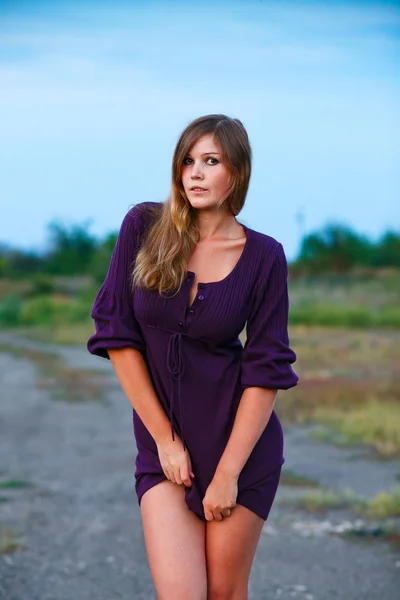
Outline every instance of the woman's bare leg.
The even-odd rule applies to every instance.
[[[206,523],[206,555],[208,578],[208,600],[248,600],[248,582],[252,564],[264,522],[258,515],[238,503],[232,511],[230,516],[219,521],[214,520]]]
[[[149,489],[143,496],[141,500],[141,508],[144,536],[150,569],[156,589],[158,600],[207,600],[207,579],[205,553],[205,523],[189,510],[184,499],[184,487],[166,480]]]

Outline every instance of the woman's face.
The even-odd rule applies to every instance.
[[[184,159],[184,163],[182,169],[182,183],[187,197],[191,205],[197,209],[211,209],[215,208],[220,200],[227,192],[229,188],[230,178],[230,174],[227,167],[222,162],[222,157],[217,146],[215,144],[211,135],[206,135],[198,140]],[[202,188],[198,191],[192,188]]]

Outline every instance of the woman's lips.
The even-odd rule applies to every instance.
[[[207,190],[206,189],[202,189],[198,188],[200,189],[193,188],[195,189],[191,189],[190,191],[197,194],[207,192]]]

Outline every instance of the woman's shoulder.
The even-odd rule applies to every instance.
[[[247,255],[247,263],[248,271],[253,274],[255,281],[262,282],[266,282],[273,271],[278,272],[286,273],[287,269],[287,262],[285,252],[282,243],[274,237],[270,235],[251,228],[247,228],[246,232],[249,240],[249,251]]]
[[[125,215],[122,221],[119,232],[119,238],[122,244],[133,240],[136,244],[141,244],[145,235],[150,229],[155,220],[160,213],[160,207],[162,208],[162,203],[150,202],[141,202],[133,206]]]
[[[252,244],[254,253],[262,256],[269,255],[275,256],[277,252],[283,250],[283,246],[277,239],[270,235],[251,228],[245,225],[244,225],[247,237],[252,240]]]
[[[161,202],[143,201],[145,202],[136,203],[128,212],[126,216],[137,221],[141,221],[142,220],[156,215],[161,213],[163,208],[163,203]]]
[[[135,204],[126,214],[124,218],[124,223],[127,228],[131,230],[134,230],[140,234],[147,230],[161,214],[163,207],[163,202],[156,202],[146,201]]]

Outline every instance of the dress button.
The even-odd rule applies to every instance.
[[[199,295],[198,298],[199,300],[203,300],[204,298],[204,296],[203,295]]]
[[[195,311],[192,309],[190,309],[189,312],[190,315],[195,315]]]
[[[183,326],[183,322],[181,321],[178,322],[179,326],[183,327],[181,326]]]

